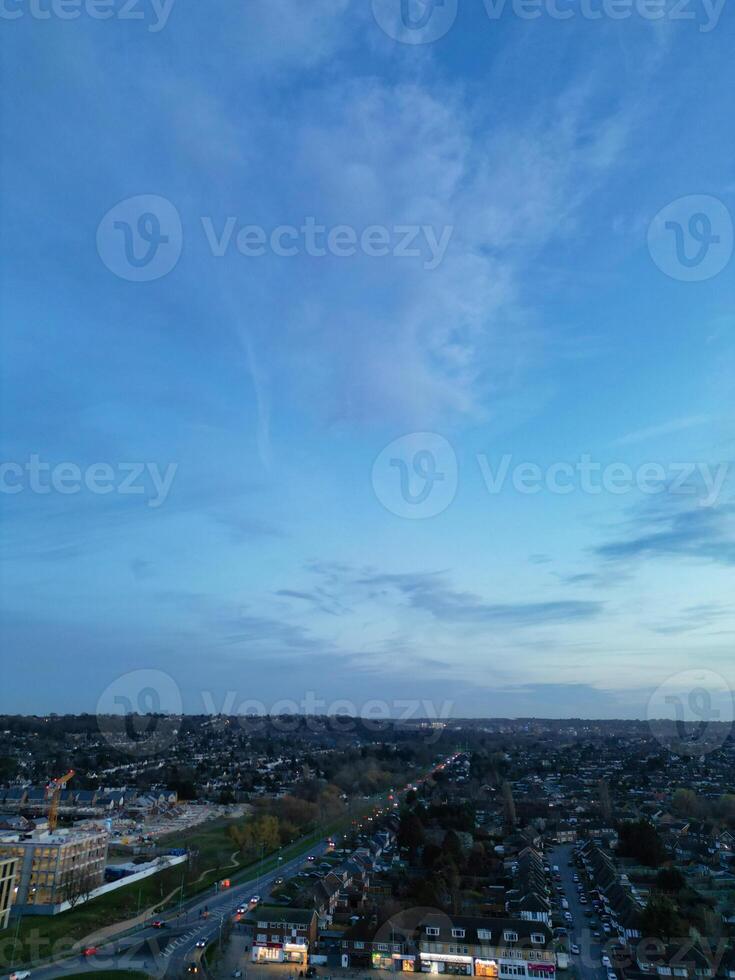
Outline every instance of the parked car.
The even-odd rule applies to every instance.
[[[580,947],[576,944],[571,944],[570,947],[570,952],[574,955],[579,955],[580,953]]]
[[[609,956],[607,954],[603,954],[601,958],[602,964],[606,967],[612,969],[612,963]]]
[[[608,970],[607,973],[607,980],[618,980],[616,973],[612,970]]]

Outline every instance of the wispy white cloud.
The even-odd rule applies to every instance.
[[[614,440],[613,445],[619,446],[632,445],[658,438],[676,434],[689,429],[711,424],[717,420],[711,415],[695,415],[672,420],[630,432]]]

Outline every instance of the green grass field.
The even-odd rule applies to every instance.
[[[227,832],[229,825],[243,821],[218,819],[161,839],[163,846],[195,848],[199,853],[192,867],[183,865],[169,869],[56,916],[24,916],[18,929],[15,924],[0,934],[0,969],[29,964],[68,954],[76,944],[98,929],[132,918],[155,905],[163,910],[176,908],[181,900],[182,868],[186,868],[184,875],[183,900],[187,901],[225,877],[235,881],[270,872],[327,836],[343,833],[353,820],[370,811],[385,794],[354,804],[350,813],[316,829],[302,838],[257,862],[246,864],[242,856],[237,856],[234,866],[232,861],[235,848]]]

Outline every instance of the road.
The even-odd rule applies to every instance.
[[[602,930],[597,916],[590,918],[585,916],[584,912],[591,909],[591,901],[585,905],[580,903],[576,884],[573,879],[574,873],[579,873],[576,867],[567,867],[571,861],[574,849],[572,845],[559,845],[549,853],[549,861],[552,866],[558,865],[564,896],[568,901],[573,920],[572,925],[567,924],[570,946],[573,942],[580,947],[581,953],[570,957],[570,966],[575,966],[581,980],[607,980],[607,969],[601,965],[602,950],[601,942],[592,938],[592,930]]]
[[[217,892],[209,890],[184,905],[180,915],[168,915],[165,929],[154,929],[149,926],[141,927],[124,936],[100,945],[95,956],[86,957],[76,956],[32,969],[32,980],[47,980],[101,970],[138,970],[158,979],[186,976],[188,964],[199,963],[203,952],[196,944],[201,940],[210,943],[218,937],[228,918],[232,920],[237,907],[246,903],[251,895],[258,894],[264,899],[268,897],[276,877],[288,877],[302,868],[308,855],[321,856],[327,849],[327,838],[320,842],[304,847],[297,856],[270,871]],[[402,799],[408,790],[408,786],[395,793],[397,800]],[[431,773],[416,779],[415,783],[423,783]],[[384,794],[378,794],[375,799],[376,806]]]
[[[179,977],[185,974],[189,963],[199,961],[202,951],[195,946],[199,939],[209,943],[218,937],[226,921],[232,919],[238,906],[245,903],[255,893],[267,899],[276,877],[292,875],[302,868],[308,855],[321,856],[327,849],[327,839],[304,849],[299,855],[271,871],[217,892],[209,889],[184,908],[180,917],[168,917],[166,928],[157,930],[147,925],[126,936],[99,946],[97,954],[89,957],[76,956],[51,965],[32,968],[32,980],[47,980],[100,970],[139,970],[153,977]]]

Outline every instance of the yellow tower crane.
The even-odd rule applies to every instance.
[[[56,829],[58,821],[58,811],[62,790],[75,774],[74,770],[70,770],[63,776],[51,780],[46,788],[46,799],[50,799],[50,803],[48,813],[48,822],[49,830],[52,834]]]

